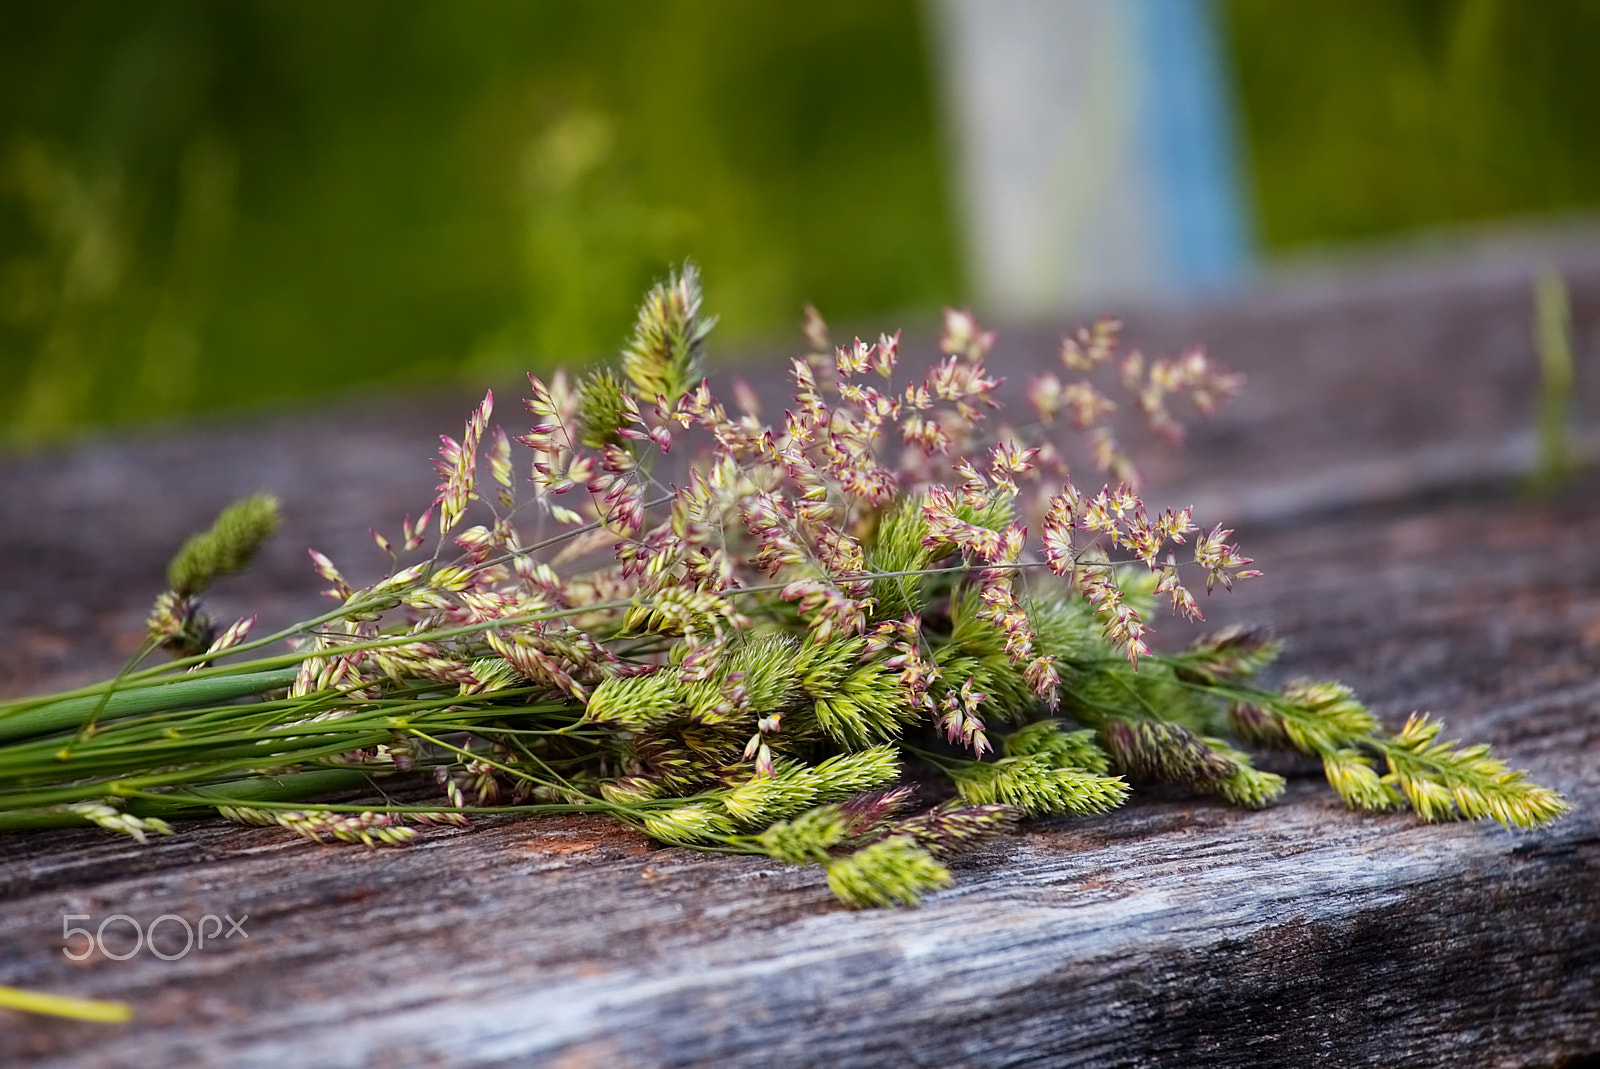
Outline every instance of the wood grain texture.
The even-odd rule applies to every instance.
[[[1267,621],[1289,641],[1282,673],[1333,676],[1355,685],[1376,712],[1395,723],[1415,707],[1446,720],[1447,734],[1492,742],[1514,763],[1569,795],[1575,812],[1552,829],[1512,835],[1491,825],[1423,826],[1409,815],[1360,816],[1343,811],[1314,771],[1292,763],[1284,802],[1260,814],[1170,794],[1140,798],[1108,817],[1038,821],[955,865],[956,883],[917,910],[856,913],[838,907],[817,870],[660,848],[599,818],[485,821],[470,833],[437,831],[407,850],[311,847],[282,832],[204,821],[146,847],[91,830],[0,837],[0,984],[131,1001],[139,1016],[130,1026],[98,1026],[0,1013],[0,1065],[1577,1065],[1600,1059],[1600,482],[1532,503],[1505,486],[1504,473],[1379,493],[1360,489],[1288,508],[1224,499],[1218,466],[1246,468],[1261,502],[1294,490],[1296,474],[1414,456],[1441,443],[1494,440],[1526,424],[1527,297],[1521,283],[1448,280],[1401,294],[1304,295],[1165,316],[1132,324],[1154,343],[1199,339],[1254,374],[1257,390],[1162,476],[1239,508],[1248,549],[1268,568],[1263,578],[1207,602],[1213,621]],[[449,430],[465,406],[449,401],[170,433],[0,464],[0,634],[24,669],[4,682],[11,691],[99,672],[118,659],[111,637],[136,630],[170,545],[231,496],[266,485],[285,496],[292,525],[258,573],[218,593],[283,619],[314,605],[296,546],[315,544],[343,561],[361,553],[368,517],[396,516],[428,497],[427,432]],[[61,956],[61,915],[245,915],[248,937],[165,963],[146,952],[126,961]],[[1574,276],[1580,324],[1594,321],[1600,272]],[[1337,375],[1335,337],[1365,339]]]

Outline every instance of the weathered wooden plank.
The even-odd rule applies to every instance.
[[[201,826],[146,848],[86,831],[5,839],[0,981],[133,999],[143,1015],[128,1029],[29,1020],[0,1037],[0,1053],[50,1064],[226,1061],[233,1064],[574,1059],[566,1064],[1127,1064],[1294,1065],[1316,1058],[1348,1064],[1543,1064],[1600,1050],[1600,787],[1594,649],[1600,638],[1600,512],[1591,499],[1537,508],[1506,498],[1392,516],[1351,516],[1266,539],[1283,577],[1294,573],[1302,594],[1261,593],[1294,646],[1289,667],[1357,680],[1389,717],[1428,705],[1465,733],[1490,740],[1574,799],[1576,813],[1548,832],[1513,835],[1488,826],[1420,827],[1410,816],[1358,817],[1340,810],[1311,775],[1298,777],[1286,802],[1257,815],[1181,798],[1139,801],[1106,819],[1047,821],[959,866],[957,886],[913,912],[851,913],[834,906],[819,875],[762,862],[656,849],[599,819],[532,820],[437,836],[405,852],[306,847],[272,831]],[[149,957],[74,965],[59,958],[61,914],[249,914],[250,939],[167,963]]]
[[[1547,832],[1513,835],[1490,826],[1421,827],[1412,817],[1346,814],[1302,765],[1283,804],[1252,814],[1174,795],[1141,799],[1107,818],[1045,821],[958,864],[956,885],[915,911],[849,912],[834,904],[818,872],[660,848],[596,818],[487,822],[471,833],[441,832],[402,852],[306,846],[277,831],[200,823],[147,848],[89,830],[0,837],[0,983],[134,1001],[138,1020],[112,1027],[3,1016],[0,1062],[49,1065],[200,1064],[1236,1065],[1551,1065],[1600,1056],[1600,559],[1600,485],[1590,481],[1545,504],[1500,491],[1293,515],[1242,532],[1269,575],[1207,605],[1215,618],[1272,621],[1291,643],[1283,671],[1337,676],[1357,686],[1389,720],[1430,707],[1461,735],[1487,740],[1573,800],[1574,814]],[[169,545],[228,497],[264,483],[286,492],[295,524],[283,542],[355,551],[363,533],[333,535],[348,518],[399,512],[429,493],[420,424],[456,422],[454,406],[358,416],[354,430],[295,423],[223,429],[6,465],[2,636],[45,667],[13,687],[106,667],[106,656],[73,665],[77,636],[134,631]],[[1209,467],[1232,463],[1281,482],[1309,455],[1334,465],[1405,453],[1407,394],[1385,395],[1347,416],[1378,439],[1335,450],[1340,404],[1365,405],[1361,391],[1307,401],[1272,374],[1273,344],[1344,328],[1351,313],[1234,309],[1227,334],[1255,345],[1260,401],[1167,477],[1210,479]],[[72,963],[60,955],[62,914],[248,917],[248,934],[167,963],[150,955]],[[1462,298],[1459,287],[1431,298],[1434,318],[1456,311],[1479,326],[1457,338],[1470,354],[1440,355],[1456,327],[1416,327],[1435,370],[1456,359],[1490,368],[1527,356],[1524,298],[1504,287]],[[287,615],[305,609],[298,551],[279,547],[262,573],[224,594]],[[1389,349],[1361,360],[1395,359],[1407,315],[1372,296],[1360,317]],[[1474,431],[1513,433],[1532,395],[1518,382]],[[28,561],[80,569],[58,589],[27,584],[19,569]],[[1429,400],[1425,444],[1469,436]],[[166,480],[193,473],[192,495],[163,504]],[[90,519],[104,506],[129,519],[119,532]]]

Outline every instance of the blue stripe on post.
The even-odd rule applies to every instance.
[[[1154,203],[1165,282],[1179,290],[1216,291],[1242,279],[1251,268],[1251,239],[1241,180],[1233,96],[1223,65],[1212,0],[1128,0],[1130,29],[1140,51],[1145,79],[1140,96],[1139,136],[1143,139]]]

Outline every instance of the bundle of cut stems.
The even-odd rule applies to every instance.
[[[250,620],[218,629],[199,600],[209,583],[242,568],[277,524],[277,503],[262,495],[239,502],[178,551],[150,618],[147,645],[114,680],[0,705],[0,830],[92,823],[138,837],[170,833],[172,819],[203,815],[280,826],[312,839],[400,845],[432,826],[503,813],[600,812],[665,843],[822,866],[832,890],[850,906],[910,904],[951,879],[940,858],[1037,814],[1089,814],[1118,806],[1137,783],[1168,782],[1245,807],[1269,806],[1284,780],[1256,767],[1245,748],[1287,748],[1320,759],[1330,784],[1350,807],[1536,827],[1559,817],[1565,802],[1478,747],[1439,742],[1439,723],[1421,714],[1389,732],[1341,684],[1300,680],[1272,688],[1257,680],[1277,649],[1266,631],[1226,628],[1176,652],[1153,652],[1145,640],[1157,600],[1199,619],[1187,574],[1224,587],[1256,574],[1222,529],[1201,530],[1187,510],[1152,513],[1138,497],[1136,472],[1112,433],[1118,406],[1094,381],[1114,378],[1158,432],[1177,438],[1180,399],[1205,413],[1239,386],[1197,351],[1154,362],[1118,351],[1116,323],[1102,322],[1062,341],[1062,370],[1031,382],[1029,430],[1001,426],[986,357],[994,338],[964,312],[947,312],[938,356],[924,376],[898,383],[899,335],[834,346],[820,317],[808,309],[805,355],[791,363],[795,402],[780,425],[763,424],[750,401],[732,416],[699,375],[706,333],[696,272],[689,266],[648,293],[620,362],[576,380],[530,378],[532,426],[517,439],[489,426],[492,394],[440,450],[438,495],[430,509],[376,545],[393,563],[384,579],[358,590],[320,553],[311,556],[337,607],[276,634],[250,639]],[[1083,434],[1089,461],[1075,469],[1046,433],[1055,424]],[[700,447],[681,487],[652,474],[659,457]],[[1086,468],[1105,486],[1089,494],[1072,477]]]

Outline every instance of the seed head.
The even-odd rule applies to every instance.
[[[281,520],[277,498],[268,494],[256,494],[230,505],[221,512],[209,530],[190,537],[173,558],[168,567],[168,586],[179,595],[199,594],[216,578],[239,572],[248,566],[258,549],[279,527]]]

